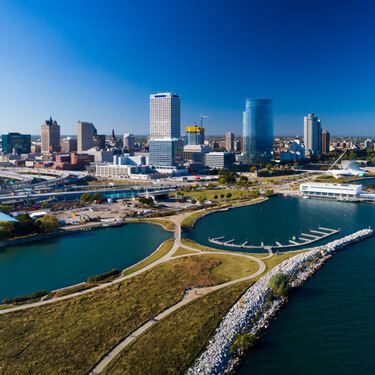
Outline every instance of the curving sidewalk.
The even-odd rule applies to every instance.
[[[180,246],[197,253],[183,255],[184,257],[197,255],[202,253],[211,254],[215,254],[215,252],[203,252],[197,249],[192,248],[181,243],[181,224],[184,219],[192,213],[188,212],[173,216],[169,218],[175,225],[174,238],[174,243],[168,253],[151,263],[145,266],[139,270],[135,271],[128,275],[120,277],[110,282],[77,292],[76,292],[63,296],[26,304],[6,309],[0,311],[0,315],[7,314],[18,311],[26,310],[32,308],[66,300],[89,293],[106,288],[143,273],[153,268],[158,265],[168,261],[182,256],[171,257]],[[251,256],[251,259],[258,263],[259,259]],[[226,255],[224,254],[235,255],[230,253],[221,252],[217,254]],[[160,248],[161,244],[158,249]]]
[[[194,300],[204,296],[215,291],[238,283],[256,278],[264,272],[266,268],[265,264],[258,258],[248,255],[244,255],[236,253],[230,254],[221,252],[205,251],[198,252],[200,253],[183,255],[174,257],[174,259],[188,257],[188,256],[209,255],[215,254],[218,255],[226,255],[244,257],[250,259],[258,264],[259,267],[257,271],[250,275],[245,277],[209,287],[191,289],[185,294],[182,300],[162,312],[153,318],[150,319],[136,330],[126,337],[117,345],[98,363],[95,366],[90,372],[91,375],[100,374],[125,348],[148,329],[154,325],[160,320],[168,316],[172,313]]]

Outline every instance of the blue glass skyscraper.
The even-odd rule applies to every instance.
[[[274,138],[272,100],[270,99],[246,99],[246,108],[243,114],[243,155],[245,163],[264,163],[268,162],[272,159],[273,143]]]

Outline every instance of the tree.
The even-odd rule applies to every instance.
[[[218,182],[222,185],[226,183],[226,180],[224,176],[220,176],[218,179]]]
[[[92,202],[92,198],[90,194],[88,193],[83,193],[80,198],[80,203],[84,204],[87,203]]]
[[[229,199],[232,197],[232,193],[228,192],[226,195],[226,198]]]
[[[222,192],[220,195],[220,196],[222,200],[225,196]]]
[[[145,206],[154,206],[154,200],[150,197],[148,198],[144,197],[140,197],[138,200],[140,204],[144,205]]]
[[[102,202],[103,201],[103,197],[102,194],[97,192],[98,193],[94,193],[90,198],[91,198],[91,202],[92,201]]]
[[[218,199],[218,195],[216,193],[213,198],[213,199],[217,200]]]
[[[290,277],[286,274],[282,273],[277,273],[271,277],[269,281],[268,286],[271,290],[276,296],[284,296],[288,293]]]
[[[46,214],[48,215],[46,215],[36,220],[36,224],[38,225],[39,229],[42,233],[50,233],[56,231],[61,228],[57,218],[55,216]]]

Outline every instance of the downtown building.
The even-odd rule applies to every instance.
[[[19,155],[22,154],[27,154],[31,152],[31,135],[22,134],[13,132],[2,135],[2,151],[3,155],[10,154],[14,153]]]
[[[158,93],[150,95],[150,129],[149,152],[149,164],[153,166],[158,172],[165,173],[172,173],[176,172],[177,168],[182,162],[183,144],[180,133],[180,99],[178,95],[170,92]]]
[[[55,120],[54,121],[51,116],[50,119],[45,121],[41,127],[41,153],[51,153],[60,151],[60,127]]]
[[[246,99],[245,111],[243,113],[243,162],[249,164],[260,164],[269,162],[273,157],[273,151],[274,131],[273,120],[272,99]]]
[[[304,116],[304,138],[306,157],[319,157],[322,152],[322,134],[321,121],[316,114],[312,113]]]
[[[97,132],[95,127],[92,123],[88,122],[84,122],[78,121],[77,124],[77,152],[80,153],[87,151],[93,147],[94,147],[94,137],[96,136]]]

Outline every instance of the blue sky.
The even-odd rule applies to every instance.
[[[158,91],[175,91],[182,97],[182,125],[198,121],[201,112],[210,116],[206,123],[208,134],[218,134],[230,130],[241,133],[242,114],[246,97],[274,98],[275,134],[302,134],[303,114],[314,112],[321,117],[323,126],[335,134],[375,135],[375,29],[373,25],[375,4],[372,0],[267,0],[238,0],[234,1],[206,0],[174,1],[167,0],[99,1],[1,0],[0,5],[0,132],[17,131],[38,134],[41,123],[51,115],[61,124],[63,134],[74,134],[77,120],[94,122],[99,132],[108,134],[113,127],[117,133],[130,132],[137,134],[148,134],[149,94]]]

